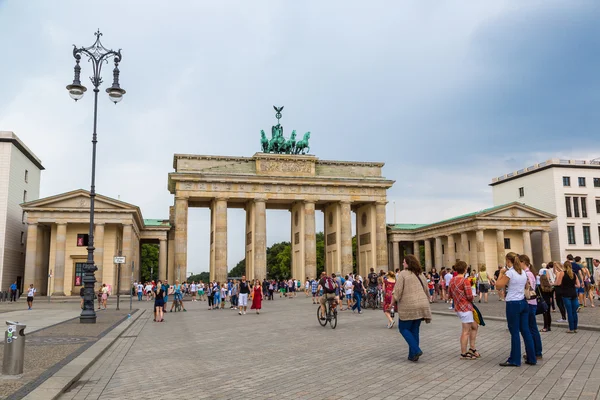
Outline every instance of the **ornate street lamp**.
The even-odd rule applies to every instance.
[[[95,182],[96,149],[97,137],[97,108],[99,87],[103,81],[101,77],[102,66],[112,58],[114,62],[113,77],[113,83],[111,87],[106,89],[110,100],[116,103],[122,100],[125,90],[121,89],[119,83],[119,71],[118,66],[122,58],[120,49],[116,51],[105,48],[100,41],[102,34],[99,30],[95,33],[96,40],[92,46],[77,48],[74,44],[73,55],[76,61],[73,83],[66,87],[71,97],[76,101],[80,100],[88,89],[81,84],[80,77],[81,68],[79,64],[82,54],[86,55],[92,66],[93,74],[90,78],[94,88],[94,117],[92,142],[93,146],[92,155],[92,165],[90,199],[90,210],[89,239],[87,249],[88,255],[84,270],[84,306],[80,316],[80,323],[96,323],[96,314],[94,308],[94,300],[95,296],[94,283],[96,282],[94,273],[97,269],[94,262],[94,218]]]

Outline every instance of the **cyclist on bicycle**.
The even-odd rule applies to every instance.
[[[173,285],[173,288],[174,300],[171,307],[170,312],[172,312],[175,305],[178,303],[184,311],[187,311],[183,305],[182,298],[182,286],[179,282],[179,280],[175,280],[175,285]]]
[[[339,299],[336,295],[336,289],[337,285],[335,281],[335,274],[332,274],[334,278],[328,277],[324,270],[321,274],[321,278],[318,286],[317,291],[323,289],[323,295],[320,299],[321,315],[322,315],[321,320],[326,319],[326,302],[329,300],[333,300],[332,308],[337,307],[337,303]]]
[[[378,285],[378,276],[379,275],[374,272],[374,268],[371,268],[369,273],[367,277],[367,281],[368,285],[367,292],[369,296],[371,296],[376,297],[377,293]]]

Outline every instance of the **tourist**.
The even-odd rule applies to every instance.
[[[344,285],[345,295],[347,303],[347,305],[346,310],[352,309],[351,308],[353,303],[352,299],[353,293],[353,283],[350,279],[349,280],[350,276],[346,276],[346,280]]]
[[[136,286],[137,295],[138,299],[138,301],[142,301],[143,295],[144,285],[140,282],[138,282]]]
[[[80,289],[80,308],[83,309],[84,307],[84,294],[85,288],[83,285]]]
[[[203,281],[199,281],[198,286],[198,296],[200,301],[206,301],[205,288]]]
[[[318,290],[317,292],[318,285],[318,281],[315,279],[314,278],[311,282],[312,302],[312,304],[318,304],[318,299],[319,301],[318,294]]]
[[[175,280],[175,285],[173,285],[172,290],[174,296],[174,300],[171,307],[170,312],[172,312],[175,305],[176,301],[178,301],[183,311],[185,312],[187,311],[184,306],[183,301],[183,287],[179,282],[179,280]]]
[[[10,285],[10,302],[16,302],[17,300],[17,280]]]
[[[146,301],[150,301],[152,297],[152,288],[153,290],[152,284],[148,281],[147,283],[146,281],[145,291],[146,297]]]
[[[593,263],[593,276],[596,288],[596,295],[599,300],[600,300],[600,260],[594,258]]]
[[[159,280],[156,287],[155,291],[154,310],[154,322],[164,322],[163,314],[164,310],[164,298],[166,294],[165,287],[161,281]]]
[[[573,272],[578,279],[581,284],[580,287],[576,288],[576,291],[578,299],[578,311],[583,308],[584,298],[584,293],[582,272],[582,267],[580,263],[582,257],[573,257],[570,253],[567,256],[567,261],[570,261],[572,268]]]
[[[231,289],[231,293],[230,300],[231,304],[230,309],[237,309],[238,301],[239,289],[239,285],[237,280],[236,280],[232,282]]]
[[[548,306],[546,310],[543,314],[544,325],[541,332],[550,332],[552,320],[551,315],[551,305],[553,301],[552,294],[553,296],[553,288],[550,282],[547,266],[544,262],[539,272],[540,284],[539,288],[540,288],[541,295],[544,300]]]
[[[28,310],[31,310],[35,294],[37,291],[34,287],[33,283],[32,285],[31,283],[30,286],[28,289],[27,298]]]
[[[480,304],[483,297],[484,303],[488,303],[488,294],[490,287],[490,281],[485,264],[482,264],[479,268],[478,280],[479,284],[479,302]]]
[[[256,279],[255,282],[253,289],[251,310],[252,309],[256,310],[256,314],[259,314],[262,307],[263,291],[262,293],[261,283],[259,279]]]
[[[542,359],[542,342],[536,319],[536,311],[538,306],[536,296],[527,300],[529,310],[528,325],[533,340],[536,360]],[[529,257],[526,255],[520,255],[519,257],[522,267],[528,278],[529,288],[537,293],[535,273],[534,267],[531,264]]]
[[[505,295],[505,289],[501,288],[497,285],[497,282],[499,278],[501,272],[504,267],[504,266],[499,265],[497,270],[496,270],[494,274],[495,286],[498,293],[498,300],[500,301],[504,301]]]
[[[275,280],[271,280],[270,282],[269,280],[268,293],[268,300],[274,300],[273,296],[275,288],[276,283]]]
[[[104,282],[101,289],[102,295],[102,305],[104,310],[108,309],[107,308],[107,303],[108,293],[109,291],[107,286]]]
[[[566,333],[576,333],[578,326],[578,315],[579,303],[576,289],[580,287],[580,282],[578,277],[573,270],[572,264],[569,260],[563,264],[564,270],[557,274],[555,285],[560,287],[561,295],[567,313],[569,328]]]
[[[221,288],[221,309],[224,309],[227,297],[228,291],[228,285],[223,284]]]
[[[449,285],[451,280],[453,276],[452,274],[452,270],[449,268],[446,269],[446,273],[444,276],[444,280],[446,291],[445,303],[447,303],[450,301],[450,297],[448,291]],[[449,308],[452,309],[452,307]]]
[[[163,313],[166,313],[166,311],[168,303],[168,295],[172,288],[168,283],[168,280],[165,279],[165,280],[161,286],[163,288],[164,292],[163,311]]]
[[[269,284],[266,278],[264,278],[262,282],[263,299],[266,298],[268,298],[268,290]]]
[[[439,274],[440,279],[439,280],[440,295],[440,299],[445,302],[446,300],[446,294],[445,277],[446,271],[445,267],[442,267]],[[397,278],[397,274],[396,272],[396,276]]]
[[[407,255],[403,261],[404,268],[399,274],[398,279],[395,285],[393,296],[393,303],[398,315],[398,328],[400,333],[406,341],[409,347],[408,359],[414,362],[418,361],[420,357],[423,353],[419,346],[419,332],[421,323],[424,319],[429,324],[432,318],[430,304],[428,300],[428,293],[422,268],[417,258],[413,255]]]
[[[207,285],[206,291],[208,299],[208,310],[212,310],[214,306],[214,297],[213,286],[211,282],[210,281]]]
[[[436,268],[434,266],[431,271],[431,276],[433,280],[434,284],[434,296],[433,301],[435,302],[437,298],[439,298],[441,294],[440,289],[440,276],[438,273]]]
[[[97,301],[98,305],[98,310],[101,310],[102,302],[102,291],[103,287],[101,286],[96,294]],[[82,297],[82,310],[83,308],[83,299],[85,287],[82,287],[82,291],[80,293]]]
[[[248,297],[250,290],[249,284],[246,280],[245,274],[242,278],[241,282],[239,284],[239,304],[238,308],[239,310],[238,315],[246,314]]]
[[[197,286],[195,281],[192,281],[191,285],[190,286],[191,295],[192,299],[193,302],[197,301]]]
[[[362,313],[361,306],[362,300],[362,296],[366,294],[366,291],[363,284],[362,279],[358,279],[353,282],[353,289],[354,303],[352,307],[352,310],[354,313],[357,308],[360,315]]]
[[[392,271],[388,271],[387,276],[384,280],[383,287],[383,291],[384,295],[383,300],[383,311],[388,320],[387,328],[389,329],[394,326],[395,322],[392,316],[393,301],[393,297],[394,287],[396,282],[395,273]]]
[[[585,308],[588,300],[590,301],[590,306],[595,307],[594,303],[593,292],[592,288],[594,287],[592,283],[593,279],[592,275],[589,270],[586,262],[583,262],[582,265],[583,266],[582,271],[583,283],[585,292],[584,295],[584,306]]]
[[[527,275],[521,265],[518,254],[510,251],[506,256],[506,261],[507,267],[500,270],[499,277],[496,285],[500,289],[506,288],[505,298],[506,306],[506,316],[511,338],[511,350],[509,358],[498,365],[505,367],[517,367],[521,365],[521,346],[519,334],[523,337],[527,357],[526,364],[532,365],[536,364],[535,352],[533,340],[529,328],[529,309],[528,304],[525,299],[525,289],[528,279]]]
[[[304,288],[305,293],[306,297],[309,297],[310,295],[310,291],[309,293],[310,287],[310,281],[308,277],[306,277]]]
[[[427,283],[429,294],[429,299],[430,303],[433,303],[434,294],[435,290],[435,285],[432,278],[431,273],[428,273],[427,276]]]
[[[472,302],[474,298],[469,279],[464,276],[467,265],[464,261],[458,261],[455,266],[457,274],[451,281],[448,291],[449,295],[453,300],[455,307],[455,311],[461,322],[462,326],[462,330],[460,338],[460,347],[461,349],[460,358],[464,360],[472,360],[481,357],[480,353],[476,349],[476,341],[479,325],[475,322],[473,314],[474,310]]]
[[[220,282],[215,282],[214,281],[212,291],[213,289],[213,299],[214,309],[219,309],[221,304],[221,289]]]
[[[557,279],[558,275],[564,271],[562,266],[560,262],[553,262],[553,273],[555,278],[553,283],[556,305],[558,307],[562,317],[555,322],[567,322],[566,309],[563,301],[562,290],[559,284],[557,284]]]

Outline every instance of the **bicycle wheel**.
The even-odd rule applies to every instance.
[[[320,325],[324,327],[327,323],[327,321],[326,319],[322,320],[321,318],[322,318],[321,306],[319,305],[317,308],[317,314],[318,320]]]
[[[331,310],[330,311],[330,320],[329,318],[330,325],[332,329],[335,329],[337,325],[337,310],[335,309]]]

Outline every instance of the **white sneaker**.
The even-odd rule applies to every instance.
[[[559,319],[555,322],[567,322],[567,320],[563,319]]]
[[[240,315],[242,315],[242,311],[240,309],[239,314]]]
[[[246,311],[244,311],[243,314],[246,315]]]

